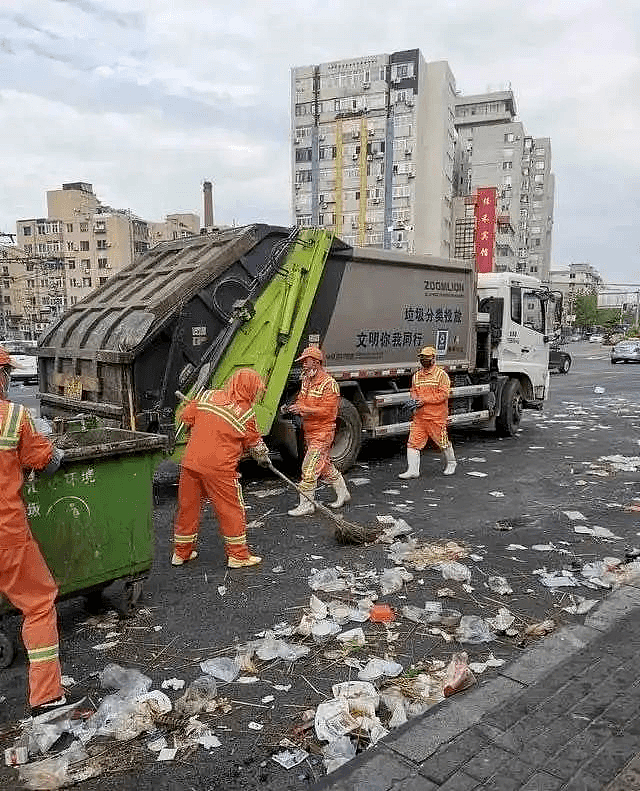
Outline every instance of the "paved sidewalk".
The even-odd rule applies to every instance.
[[[550,791],[640,791],[640,577],[614,590],[586,619],[584,625],[571,625],[544,639],[492,679],[447,700],[392,733],[385,740],[319,782],[315,791]]]

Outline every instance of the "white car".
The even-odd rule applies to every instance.
[[[38,359],[35,355],[19,354],[12,354],[11,357],[14,362],[16,367],[12,368],[11,373],[11,382],[20,382],[24,384],[38,384]]]
[[[603,343],[605,337],[601,334],[592,334],[589,338],[589,343]]]

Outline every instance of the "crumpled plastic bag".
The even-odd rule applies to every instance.
[[[215,704],[217,692],[217,686],[214,678],[208,675],[199,677],[192,682],[187,688],[182,696],[176,700],[174,708],[177,714],[181,715],[190,716],[206,711],[211,704]]]
[[[250,644],[250,648],[254,651],[260,660],[264,661],[268,661],[279,658],[289,661],[295,661],[300,658],[307,655],[310,651],[309,647],[300,645],[295,643],[288,643],[281,639],[277,639],[272,631],[267,630],[264,637],[260,640],[254,641]]]
[[[70,747],[54,756],[37,762],[23,765],[19,767],[19,779],[27,788],[36,791],[53,791],[67,785],[73,784],[97,775],[100,771],[90,766],[83,767],[73,766],[88,758],[87,752],[79,741],[74,741]]]
[[[200,667],[203,672],[225,682],[231,682],[235,680],[239,674],[241,669],[236,660],[226,657],[218,657],[206,660],[200,663]]]
[[[107,689],[113,689],[117,690],[120,697],[127,698],[134,697],[146,692],[151,688],[152,682],[151,678],[143,674],[138,669],[125,668],[114,663],[106,665],[99,675],[100,683],[102,688]]]
[[[350,572],[346,572],[333,568],[321,570],[312,569],[308,582],[312,590],[321,590],[325,592],[336,592],[343,591],[352,586],[355,581],[354,575]]]
[[[473,644],[477,644],[494,640],[496,635],[490,629],[487,623],[481,618],[477,616],[463,616],[456,630],[455,636],[458,641]]]
[[[441,563],[437,564],[436,568],[441,571],[443,579],[448,580],[452,580],[460,582],[470,582],[471,578],[471,570],[463,564],[453,561],[446,561]]]
[[[354,758],[356,753],[356,748],[347,735],[336,738],[322,749],[325,767],[327,774],[331,773],[341,766]]]
[[[367,663],[363,669],[358,674],[358,678],[363,681],[373,681],[383,676],[394,677],[400,674],[404,667],[399,663],[388,660],[384,660],[377,657],[372,657]]]
[[[487,583],[488,587],[493,591],[501,595],[508,595],[513,594],[513,590],[507,581],[505,577],[499,576],[492,576],[488,578]]]
[[[105,697],[94,714],[86,721],[80,737],[94,733],[98,735],[115,737],[119,741],[135,738],[141,733],[155,730],[155,722],[154,718],[170,712],[172,708],[171,702],[167,695],[159,690],[153,690],[142,694],[134,698],[124,698],[117,694],[112,694]]]
[[[351,716],[349,709],[349,704],[346,698],[341,697],[332,699],[318,705],[315,714],[314,723],[317,738],[322,741],[327,741],[331,742],[355,729],[359,723]]]
[[[413,575],[401,566],[400,568],[386,569],[380,574],[379,581],[382,595],[394,593],[402,590],[404,583],[413,580]]]
[[[444,696],[448,697],[456,693],[464,690],[476,683],[476,679],[468,664],[468,657],[466,653],[455,653],[446,669],[443,690]]]

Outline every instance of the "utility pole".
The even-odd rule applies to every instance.
[[[636,290],[636,294],[635,317],[635,323],[636,327],[637,327],[639,323],[640,311],[640,290]]]

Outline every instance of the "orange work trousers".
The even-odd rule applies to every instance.
[[[178,507],[174,527],[174,552],[184,560],[188,559],[197,542],[202,504],[205,499],[209,499],[217,517],[221,536],[223,540],[226,555],[241,559],[250,557],[246,539],[246,520],[241,488],[236,474],[205,475],[183,467],[180,475],[178,495]]]
[[[300,487],[309,491],[315,490],[317,483],[319,477],[331,483],[335,482],[339,478],[340,474],[331,461],[329,456],[329,452],[331,447],[331,441],[325,442],[311,441],[308,445],[302,464]]]
[[[451,445],[448,435],[446,422],[437,421],[418,417],[414,417],[411,426],[407,446],[417,450],[422,450],[426,445],[430,437],[438,448],[443,451]]]
[[[29,702],[32,707],[60,698],[64,693],[61,681],[61,670],[58,656],[59,646],[55,601],[58,591],[56,584],[33,537],[29,535],[25,543],[11,548],[0,547],[0,590],[23,615],[22,637],[29,661]]]

